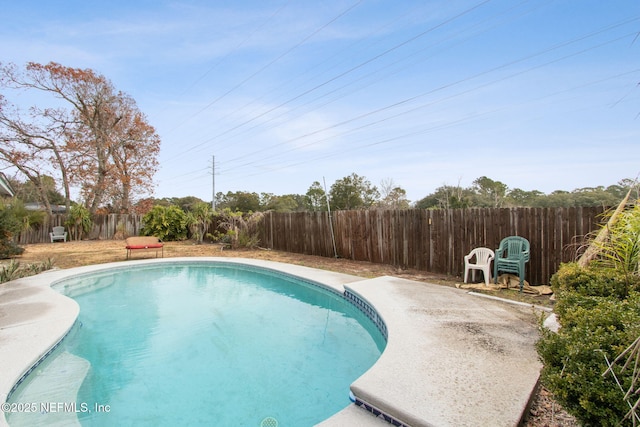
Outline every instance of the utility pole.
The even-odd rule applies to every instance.
[[[336,244],[335,235],[333,228],[333,224],[329,199],[329,194],[327,193],[326,186],[326,182],[324,176],[323,177],[323,181],[327,206],[328,214],[329,225],[330,229],[334,252],[334,255],[337,260],[338,256]]]
[[[212,156],[212,209],[215,213],[216,206],[215,205],[216,192],[215,194],[215,156]]]

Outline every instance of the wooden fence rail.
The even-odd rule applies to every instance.
[[[261,240],[263,246],[277,250],[329,257],[337,256],[354,260],[393,265],[402,268],[409,268],[456,276],[462,276],[464,268],[464,256],[476,247],[482,246],[494,249],[498,247],[501,239],[511,235],[519,235],[528,239],[531,244],[531,259],[527,266],[526,279],[533,284],[546,284],[562,262],[573,261],[582,250],[586,235],[597,229],[604,209],[600,207],[572,208],[525,208],[425,210],[383,210],[337,211],[332,213],[335,242],[335,253],[328,214],[324,212],[284,213],[269,212],[264,219]]]
[[[125,236],[134,236],[139,234],[143,225],[142,220],[142,216],[130,214],[109,214],[107,215],[95,215],[92,217],[93,229],[86,234],[81,234],[77,227],[65,227],[69,233],[69,240],[88,239],[97,240],[111,240],[119,233]],[[17,244],[26,244],[50,242],[49,232],[51,232],[53,226],[65,225],[66,219],[66,215],[62,214],[53,214],[55,215],[45,216],[44,222],[40,225],[33,226],[26,230],[21,232],[17,239]]]
[[[598,229],[604,208],[598,207],[572,208],[528,208],[421,210],[369,210],[332,212],[332,225],[327,212],[265,213],[260,233],[261,246],[282,251],[329,257],[338,257],[428,271],[435,273],[462,276],[464,267],[464,256],[477,246],[497,248],[501,239],[511,235],[521,235],[531,242],[531,259],[527,266],[526,279],[533,284],[546,284],[562,262],[574,261],[581,251],[586,235]],[[117,234],[138,235],[142,226],[141,215],[95,215],[93,230],[82,238],[109,240]],[[54,225],[64,225],[65,215],[53,215],[46,218],[43,224],[20,233],[18,244],[49,242],[49,233]],[[73,240],[81,237],[73,227],[69,231]]]

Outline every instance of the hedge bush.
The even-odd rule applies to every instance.
[[[593,266],[582,268],[576,263],[570,263],[562,265],[558,272],[551,279],[551,285],[555,294],[561,296],[564,292],[573,291],[579,294],[593,296],[614,297],[619,299],[623,299],[627,297],[630,290],[640,290],[640,277],[626,275],[621,271],[614,269],[604,269]]]
[[[21,222],[13,210],[9,207],[0,202],[0,259],[4,259],[19,255],[23,253],[24,249],[15,244],[12,237],[21,230]]]
[[[543,365],[542,382],[555,396],[562,405],[586,426],[624,426],[627,421],[622,421],[629,410],[628,403],[623,399],[625,391],[620,390],[613,375],[603,376],[610,363],[640,335],[640,297],[637,280],[630,284],[624,276],[614,270],[579,267],[575,264],[563,264],[551,281],[557,300],[555,312],[562,327],[557,334],[544,329],[537,346]],[[622,372],[617,365],[613,371],[626,392],[631,383],[633,368]]]
[[[164,241],[173,241],[186,240],[189,226],[189,220],[187,215],[183,210],[176,206],[164,206],[156,205],[142,219],[144,225],[140,234],[147,236],[155,236]]]

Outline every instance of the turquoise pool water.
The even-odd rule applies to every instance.
[[[136,425],[161,426],[178,425],[259,426],[266,417],[274,417],[281,426],[312,426],[349,405],[349,385],[377,361],[385,345],[384,338],[368,318],[338,294],[278,273],[236,266],[196,263],[143,267],[128,271],[119,270],[66,281],[57,287],[77,301],[81,308],[78,324],[55,353],[73,361],[51,369],[59,379],[40,387],[49,390],[60,387],[62,397],[73,382],[62,379],[67,374],[78,383],[75,404],[54,410],[75,416],[86,426]],[[40,410],[26,423],[30,425],[39,420],[52,421],[50,412]],[[10,425],[18,425],[28,419],[10,415]],[[30,399],[18,389],[11,400]],[[44,373],[48,363],[55,363],[55,357],[37,370]]]

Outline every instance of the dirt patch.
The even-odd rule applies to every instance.
[[[454,287],[462,282],[461,278],[434,274],[420,270],[402,269],[391,266],[343,259],[329,258],[267,250],[222,250],[219,245],[211,244],[197,245],[190,241],[165,243],[164,258],[213,256],[220,257],[238,257],[273,261],[305,266],[359,276],[366,278],[373,278],[386,275],[422,282]],[[127,260],[124,240],[99,241],[62,242],[25,245],[25,251],[17,260],[24,265],[52,260],[55,267],[67,268]],[[554,401],[552,395],[542,387],[535,396],[524,427],[576,427],[580,425]],[[486,293],[501,297],[544,306],[552,306],[553,302],[548,295],[540,296],[521,294],[516,291],[503,289],[498,291],[486,291]],[[131,259],[154,258],[156,253],[133,251]]]
[[[536,394],[533,399],[528,416],[522,427],[580,427],[581,425],[575,418],[569,414],[553,399],[553,395],[546,389],[541,387]]]
[[[463,283],[460,277],[435,274],[420,270],[398,268],[393,266],[338,258],[323,257],[260,249],[252,250],[222,250],[219,244],[195,244],[189,240],[181,242],[165,242],[164,257],[197,257],[201,256],[238,257],[267,260],[306,266],[370,278],[388,275],[422,282],[454,287]],[[96,241],[62,242],[24,245],[25,253],[16,259],[25,264],[41,262],[51,259],[57,268],[68,268],[87,265],[121,261],[127,260],[124,240],[94,240]],[[548,295],[536,295],[522,294],[512,289],[477,291],[476,291],[547,307],[553,304]],[[132,251],[131,259],[155,258],[155,252],[140,252]]]

